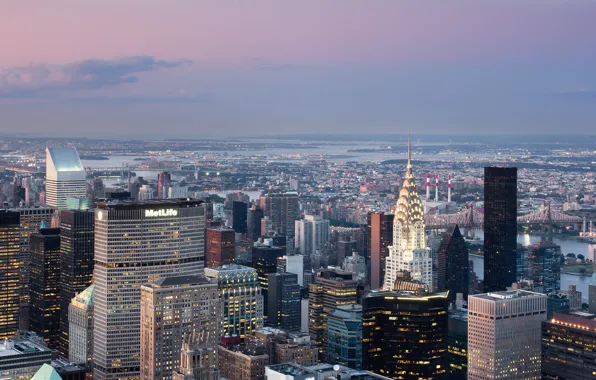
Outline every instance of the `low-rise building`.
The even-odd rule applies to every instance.
[[[30,380],[36,373],[42,365],[51,363],[52,352],[37,339],[27,337],[11,340],[6,340],[0,344],[0,379],[23,380]]]

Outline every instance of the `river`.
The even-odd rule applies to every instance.
[[[575,240],[553,238],[553,242],[561,247],[562,252],[565,256],[568,253],[581,254],[594,261],[594,251],[596,248],[596,244],[592,244]],[[588,295],[588,287],[590,280],[590,276],[581,276],[561,273],[561,290],[567,290],[569,285],[576,285],[578,291],[582,292],[582,300],[587,303]],[[520,234],[517,238],[518,243],[527,246],[541,241],[543,237],[536,235]],[[483,279],[484,263],[482,256],[470,255],[472,261],[474,266],[474,271],[479,278]],[[482,231],[475,231],[476,238],[483,239],[483,235]]]

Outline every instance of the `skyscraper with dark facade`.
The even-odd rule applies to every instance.
[[[233,263],[235,258],[235,233],[233,229],[225,228],[208,228],[206,232],[206,267],[215,268]]]
[[[18,212],[0,210],[0,340],[8,339],[13,337],[19,328],[20,279],[19,261],[20,249],[20,216]]]
[[[291,250],[294,244],[295,228],[295,221],[299,219],[300,213],[297,193],[271,193],[260,196],[260,207],[263,211],[263,215],[269,218],[272,224],[272,230],[279,234],[286,236],[287,241],[287,245]]]
[[[372,372],[395,379],[432,379],[444,377],[448,368],[447,346],[448,326],[448,292],[429,293],[421,289],[416,291],[399,290],[393,291],[371,291],[362,299],[363,315],[363,331],[362,335],[363,349],[363,368]]]
[[[268,317],[267,321],[270,326],[289,331],[299,331],[301,326],[301,301],[300,286],[298,283],[298,276],[293,273],[273,273],[268,274],[268,298],[266,302],[268,305]]]
[[[546,241],[542,241],[528,247],[528,278],[533,281],[535,291],[546,293],[556,292],[560,290],[561,265],[561,247],[551,242]]]
[[[61,267],[60,254],[60,228],[43,228],[37,233],[31,235],[30,248],[31,255],[30,272],[30,297],[31,301],[30,312],[30,330],[40,335],[51,349],[58,349],[58,344],[60,321],[60,271]]]
[[[484,167],[484,290],[488,292],[505,290],[509,286],[516,281],[517,209],[517,168],[511,167],[507,168],[501,167]]]
[[[249,228],[249,234],[252,240],[255,241],[261,236],[261,223],[264,216],[264,213],[262,209],[257,207],[253,207],[250,211]]]
[[[248,215],[248,207],[246,203],[241,201],[233,201],[232,206],[232,219],[233,217],[232,226],[236,233],[245,234],[249,231],[247,227],[248,223],[247,219]]]
[[[369,237],[368,252],[368,262],[370,269],[370,279],[371,289],[378,289],[383,285],[383,281],[385,274],[386,259],[389,254],[389,248],[393,243],[393,226],[394,214],[379,213],[368,213],[368,233]]]
[[[261,286],[264,303],[264,307],[263,314],[264,318],[268,318],[268,275],[277,272],[277,265],[278,259],[284,256],[286,251],[284,249],[277,247],[273,247],[261,245],[257,245],[253,247],[252,254],[252,262],[251,267],[255,269],[258,275],[259,282]]]
[[[61,259],[60,282],[60,353],[65,357],[69,357],[69,320],[68,315],[70,303],[75,296],[89,287],[92,283],[94,264],[94,211],[65,210],[60,213],[60,241]]]
[[[469,260],[468,249],[464,239],[457,225],[451,225],[443,235],[438,252],[438,291],[449,291],[449,297],[450,301],[456,301],[456,293],[463,293],[463,300],[467,300],[469,283]]]

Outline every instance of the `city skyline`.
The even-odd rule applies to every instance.
[[[591,69],[596,61],[588,36],[594,35],[596,27],[591,21],[596,13],[596,4],[590,1],[501,1],[477,2],[458,0],[443,4],[380,1],[362,5],[356,1],[304,2],[283,5],[266,1],[230,5],[208,2],[184,1],[165,7],[158,1],[144,2],[141,8],[134,2],[116,4],[110,1],[91,6],[66,0],[38,6],[33,10],[21,3],[4,4],[0,19],[0,33],[13,36],[0,58],[0,110],[5,116],[0,132],[17,130],[21,133],[99,137],[140,135],[162,137],[175,133],[187,135],[262,135],[323,132],[330,133],[356,133],[365,129],[371,133],[404,132],[409,128],[435,134],[448,130],[454,134],[502,132],[553,133],[563,130],[587,134],[596,118],[593,102],[596,92],[596,77]],[[25,19],[29,28],[22,28]]]

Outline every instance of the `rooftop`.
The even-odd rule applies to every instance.
[[[43,364],[41,367],[31,379],[32,380],[62,380],[61,376],[58,373],[51,365],[47,364]]]
[[[314,371],[298,365],[293,363],[289,363],[287,364],[281,364],[266,366],[271,370],[275,371],[284,375],[295,376],[301,376],[305,375],[314,374]]]
[[[365,296],[365,298],[380,297],[392,298],[417,300],[426,300],[440,298],[448,298],[448,291],[446,292],[427,293],[422,295],[417,293],[416,291],[400,290],[389,291],[379,290],[370,290]]]
[[[79,157],[77,150],[74,148],[47,148],[48,156],[51,160],[57,172],[72,171],[85,171]]]
[[[94,285],[92,284],[76,296],[73,300],[73,304],[77,304],[83,305],[87,307],[94,304]]]
[[[51,355],[51,351],[46,347],[43,346],[28,339],[18,339],[14,340],[6,340],[0,344],[0,358],[11,356],[15,356],[19,355],[35,353],[43,353],[45,352],[49,355]]]
[[[188,198],[178,198],[174,199],[155,199],[139,201],[127,199],[115,199],[105,200],[97,203],[97,208],[104,209],[112,208],[116,209],[120,208],[124,209],[135,208],[142,208],[154,206],[176,206],[181,207],[198,206],[204,202],[200,200]]]
[[[470,297],[485,299],[491,300],[499,302],[500,301],[504,301],[509,299],[531,297],[545,297],[547,296],[541,293],[532,292],[524,290],[510,290],[506,291],[500,291],[481,294],[474,295],[470,295]]]
[[[153,284],[148,285],[155,288],[160,287],[173,287],[185,285],[193,285],[208,284],[212,283],[204,276],[190,275],[185,276],[165,277],[161,278]]]
[[[246,266],[235,264],[230,264],[228,265],[224,265],[220,267],[214,268],[205,268],[205,273],[207,274],[208,272],[217,273],[221,273],[242,272],[257,272],[254,268]]]

